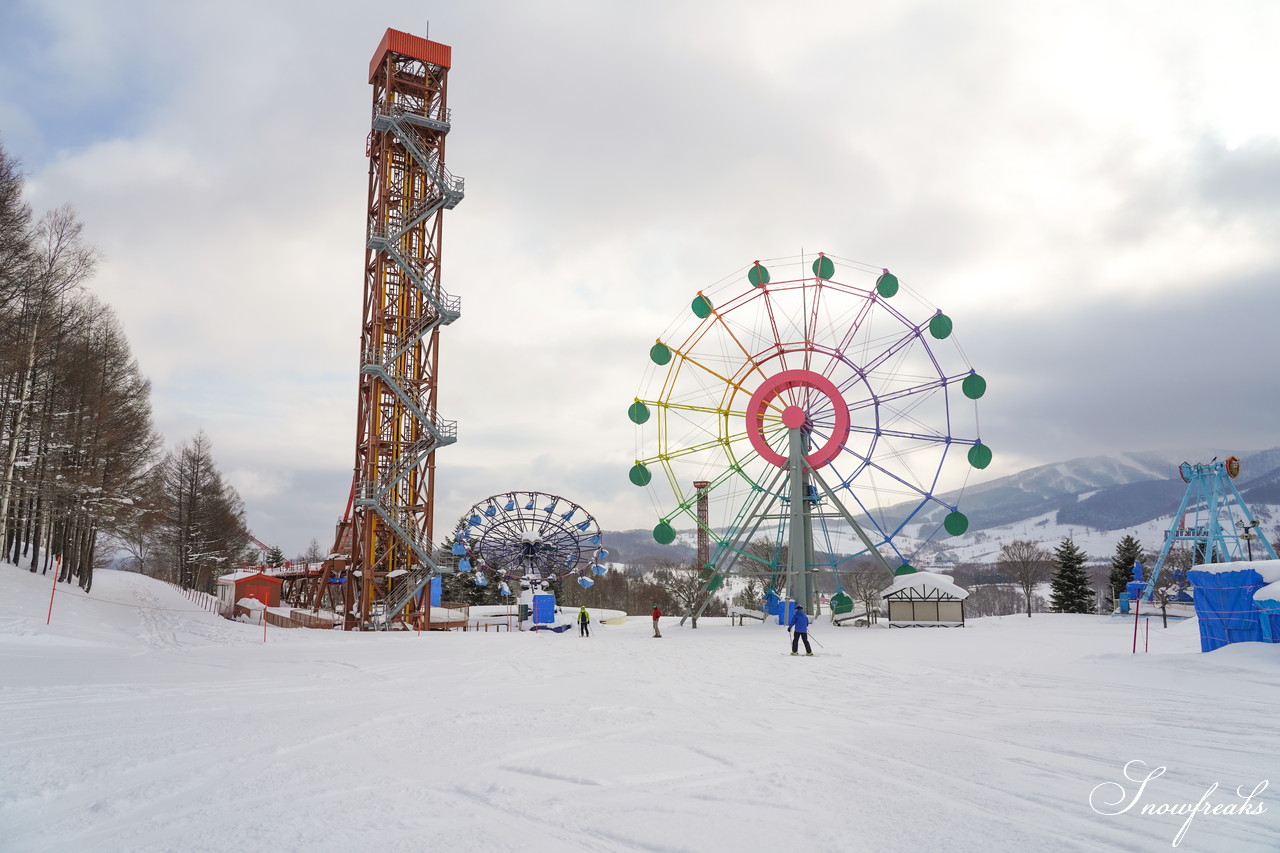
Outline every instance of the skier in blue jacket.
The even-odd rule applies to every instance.
[[[797,606],[790,619],[788,625],[789,632],[795,631],[792,635],[791,649],[791,655],[798,655],[798,643],[803,640],[807,656],[812,656],[811,648],[808,637],[808,629],[809,619],[802,606]]]

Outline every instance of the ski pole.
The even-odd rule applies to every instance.
[[[819,648],[826,648],[811,634],[813,633],[808,633],[809,640],[810,638],[813,642],[817,644]]]

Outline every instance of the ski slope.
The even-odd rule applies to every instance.
[[[137,575],[100,571],[90,597],[61,584],[46,627],[51,579],[0,564],[0,851],[662,851],[1168,851],[1243,853],[1280,850],[1280,733],[1275,711],[1280,689],[1280,646],[1238,645],[1201,655],[1194,621],[1151,631],[1151,653],[1131,655],[1133,623],[1108,617],[1043,615],[972,620],[964,629],[834,628],[821,616],[812,625],[818,658],[789,658],[785,628],[704,618],[695,631],[666,618],[656,643],[647,617],[593,627],[593,635],[505,632],[369,634],[266,628],[227,621],[195,608],[169,586]],[[1140,812],[1144,806],[1195,804],[1216,784],[1206,803],[1263,806],[1259,813],[1174,815]],[[1142,790],[1123,774],[1140,777],[1164,767]]]

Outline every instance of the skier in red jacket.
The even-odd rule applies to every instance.
[[[654,632],[653,636],[656,638],[660,638],[661,636],[659,628],[659,621],[662,615],[662,613],[658,606],[655,604],[653,608],[652,615],[653,626]]]

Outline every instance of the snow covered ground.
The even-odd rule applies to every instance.
[[[667,619],[657,643],[643,614],[620,625],[596,625],[590,640],[568,633],[367,634],[267,628],[229,622],[195,608],[171,587],[134,574],[100,572],[90,598],[61,584],[47,627],[50,579],[0,565],[0,851],[918,851],[1160,851],[1275,851],[1280,849],[1280,646],[1244,644],[1201,655],[1194,621],[1150,633],[1151,654],[1131,655],[1132,622],[1104,617],[1052,615],[974,620],[964,629],[865,629],[814,624],[817,658],[790,658],[783,627],[702,619],[696,632]],[[1231,804],[1231,813],[1182,815],[1167,810],[1198,803],[1214,784],[1202,807]]]

